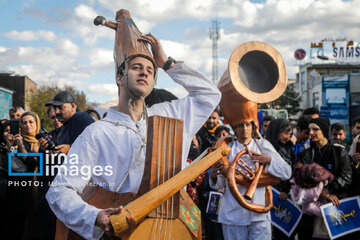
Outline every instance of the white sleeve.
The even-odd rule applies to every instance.
[[[275,149],[270,142],[269,142],[265,139],[261,139],[257,142],[259,142],[261,146],[260,151],[261,149],[262,154],[271,156],[271,161],[269,165],[266,165],[266,169],[270,174],[283,180],[286,180],[291,178],[292,172],[291,166],[287,163],[286,162]]]
[[[91,175],[92,175],[91,170],[97,161],[97,153],[87,140],[84,133],[78,137],[72,146],[67,156],[67,161],[62,164],[60,169],[46,195],[46,198],[50,207],[55,214],[57,218],[61,221],[68,227],[79,234],[86,239],[98,239],[102,236],[103,232],[99,227],[95,227],[96,218],[101,209],[99,209],[86,203],[79,195],[90,181]]]
[[[184,130],[189,137],[193,137],[217,106],[221,98],[221,93],[214,84],[201,73],[189,67],[182,62],[177,62],[175,66],[170,69],[166,72],[177,83],[183,86],[188,91],[189,95],[178,100],[173,100],[171,103],[167,102],[153,105],[149,110],[154,115],[159,115],[182,119],[184,120]]]

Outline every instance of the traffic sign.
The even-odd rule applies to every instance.
[[[294,57],[298,60],[303,60],[305,58],[306,54],[305,50],[303,49],[297,49],[294,53]]]

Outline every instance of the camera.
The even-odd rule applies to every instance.
[[[48,132],[43,128],[41,128],[38,134],[36,134],[35,138],[39,140],[41,138],[43,138],[47,141],[48,145],[47,149],[50,150],[55,150],[56,145],[57,146],[51,138]]]

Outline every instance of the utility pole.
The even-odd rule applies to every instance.
[[[217,85],[218,79],[218,67],[217,56],[218,58],[217,51],[217,42],[220,37],[219,33],[219,29],[220,23],[218,20],[212,20],[212,26],[209,30],[209,35],[211,40],[212,38],[212,57],[213,61],[212,66],[212,81],[213,81],[215,85]]]

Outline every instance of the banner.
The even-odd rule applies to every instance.
[[[329,106],[327,107],[340,106],[349,107],[350,105],[350,90],[349,77],[348,75],[345,75],[341,76],[323,76],[322,79],[322,106]]]
[[[331,203],[321,206],[321,210],[323,218],[325,222],[326,227],[331,238],[334,239],[343,236],[352,232],[359,231],[360,229],[360,200],[359,196],[355,196],[357,197],[353,197],[340,200],[340,207],[335,206]]]
[[[284,201],[280,201],[278,200],[279,194],[278,190],[272,188],[273,196],[273,206],[270,212],[271,214],[271,218],[272,224],[280,230],[289,237],[290,237],[293,232],[298,224],[301,218],[302,214],[302,212],[300,208],[296,206],[296,204],[289,199],[288,199]]]
[[[222,201],[223,194],[222,194],[218,192],[210,191],[209,198],[207,205],[206,212],[211,219],[215,221],[219,220],[218,219],[218,216],[221,204],[221,199]]]

